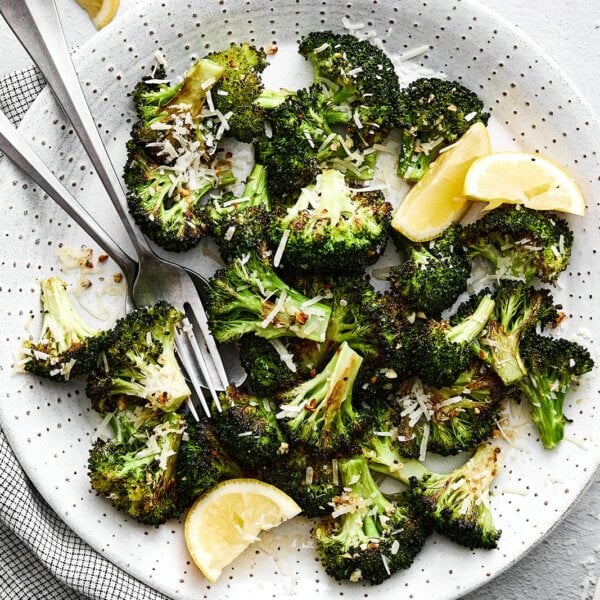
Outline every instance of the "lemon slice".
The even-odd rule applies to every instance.
[[[258,534],[262,531],[271,529],[299,514],[302,510],[290,497],[276,487],[255,479],[232,479],[220,483],[198,499],[187,514],[184,531],[187,548],[196,565],[210,582],[215,582],[224,568],[243,552],[250,544],[258,540]]]
[[[86,10],[98,30],[102,28],[112,21],[119,7],[120,0],[76,0],[77,4]]]
[[[446,149],[431,165],[423,177],[409,192],[393,215],[392,227],[410,240],[419,242],[433,239],[439,235],[453,222],[460,220],[471,203],[463,195],[464,178],[471,164],[478,158],[490,153],[491,149],[488,131],[483,123],[476,123],[454,144]]]
[[[522,204],[535,210],[551,210],[581,215],[585,213],[585,204],[580,188],[567,172],[549,160],[540,156],[517,152],[503,152],[492,154],[474,161],[465,177],[464,192],[468,198],[491,203],[486,209],[494,208],[503,203]]]

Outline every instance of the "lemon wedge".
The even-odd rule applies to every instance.
[[[456,143],[449,147],[432,163],[423,177],[408,193],[393,215],[392,227],[410,240],[419,242],[431,240],[438,236],[452,223],[460,220],[471,203],[463,195],[464,178],[474,160],[490,153],[491,148],[489,135],[486,126],[479,122],[470,127]]]
[[[77,4],[84,8],[89,15],[92,21],[98,30],[102,28],[112,21],[119,7],[120,0],[76,0]]]
[[[187,548],[193,560],[200,570],[211,582],[215,582],[224,568],[243,552],[250,544],[258,540],[258,536],[261,531],[269,530],[299,514],[302,510],[290,497],[276,487],[255,479],[232,479],[220,483],[198,499],[188,512],[185,522],[184,532]]]
[[[471,165],[465,179],[464,192],[469,198],[490,203],[486,210],[494,208],[504,203],[521,204],[535,210],[551,210],[581,215],[585,213],[585,203],[579,186],[566,171],[546,158],[526,153],[516,152],[498,152],[478,159]]]

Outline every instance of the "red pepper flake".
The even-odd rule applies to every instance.
[[[307,313],[300,311],[296,313],[295,318],[295,322],[301,325],[303,325],[308,321],[309,317]]]
[[[103,254],[98,256],[98,261],[101,263],[103,263],[107,261],[109,257],[107,254]]]

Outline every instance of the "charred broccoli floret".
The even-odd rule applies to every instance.
[[[175,356],[175,329],[181,322],[182,314],[167,303],[161,302],[151,307],[136,309],[118,321],[111,334],[111,343],[105,351],[99,367],[89,374],[86,392],[96,410],[102,414],[133,404],[147,404],[156,409],[168,412],[176,411],[190,396],[191,392]]]
[[[317,549],[325,571],[337,580],[357,581],[364,580],[374,584],[382,582],[398,571],[409,567],[423,546],[429,532],[428,528],[406,502],[400,499],[392,501],[385,498],[372,478],[366,460],[361,456],[339,461],[339,473],[344,489],[343,493],[334,499],[334,512],[316,525],[313,531],[317,544]]]
[[[464,465],[448,474],[425,474],[422,478],[410,477],[411,495],[414,503],[424,516],[431,520],[436,530],[450,539],[468,548],[496,548],[501,532],[495,528],[491,511],[488,504],[489,488],[498,471],[498,456],[501,449],[497,446],[485,443],[479,446],[470,460]]]
[[[403,131],[397,172],[399,176],[410,181],[419,181],[443,148],[454,142],[467,131],[470,126],[479,121],[487,124],[490,114],[483,112],[483,103],[476,94],[457,82],[436,78],[422,78],[411,83],[399,94],[399,125]]]
[[[110,420],[116,436],[111,440],[98,439],[90,451],[88,464],[91,486],[95,491],[108,497],[114,506],[144,524],[158,526],[179,513],[176,472],[177,455],[186,424],[184,419],[178,414],[137,409],[135,413],[124,411],[115,413]]]
[[[554,448],[564,438],[564,427],[567,420],[562,410],[567,391],[576,378],[592,370],[594,363],[587,349],[575,342],[559,338],[551,338],[530,333],[523,341],[521,351],[523,362],[527,373],[518,383],[519,388],[530,403],[532,419],[538,430],[543,446],[548,449]]]
[[[218,198],[210,199],[202,210],[211,235],[217,243],[222,257],[227,261],[243,256],[249,252],[256,250],[266,238],[266,233],[270,219],[271,205],[266,186],[266,172],[262,165],[256,164],[249,176],[241,198],[237,198],[231,193],[227,193]]]
[[[373,191],[362,192],[351,188],[345,183],[344,176],[337,170],[326,170],[317,176],[315,184],[304,189],[294,206],[280,213],[272,222],[268,232],[273,247],[284,246],[281,263],[305,270],[316,269],[321,273],[334,272],[362,271],[366,265],[374,263],[385,249],[388,235],[388,227],[391,216],[391,207],[381,192]]]
[[[363,455],[367,458],[371,470],[384,474],[410,486],[410,502],[423,517],[431,522],[438,532],[459,544],[468,547],[495,548],[501,533],[495,528],[488,502],[490,484],[497,475],[499,447],[486,443],[477,447],[473,456],[467,463],[448,474],[438,474],[431,471],[416,459],[402,457],[398,443],[392,436],[372,435],[363,448]]]
[[[321,344],[313,341],[296,338],[285,338],[268,340],[252,334],[248,334],[241,337],[239,344],[239,352],[241,364],[248,374],[251,389],[259,395],[269,395],[291,387],[297,383],[299,379],[315,375],[329,355],[326,343]]]
[[[487,260],[494,267],[496,277],[500,279],[520,279],[528,283],[537,276],[543,282],[554,283],[562,271],[566,269],[570,258],[573,239],[573,234],[566,221],[544,212],[532,210],[521,206],[505,205],[485,214],[482,218],[464,228],[463,240],[468,249],[469,258],[481,257]]]
[[[224,479],[242,477],[243,473],[240,468],[226,452],[218,438],[211,420],[203,418],[199,421],[193,421],[188,426],[179,448],[176,468],[178,505],[182,512],[191,506],[198,496],[207,491]]]
[[[36,375],[62,381],[69,380],[72,376],[88,374],[96,367],[99,356],[109,342],[110,335],[86,324],[77,311],[69,295],[66,282],[56,277],[40,280],[43,319],[39,340],[28,339],[23,343],[22,352],[25,357],[24,367],[26,371]]]
[[[366,155],[354,150],[352,139],[339,133],[333,126],[349,121],[352,113],[348,106],[335,104],[335,94],[324,85],[316,84],[305,90],[300,90],[287,98],[269,113],[269,122],[272,130],[270,138],[265,134],[258,142],[256,150],[257,161],[265,165],[268,176],[268,184],[271,195],[277,202],[292,200],[296,198],[301,189],[313,184],[320,168],[333,167],[344,173],[349,180],[373,179],[376,156],[376,152]]]
[[[359,415],[352,406],[352,389],[363,359],[346,343],[342,343],[324,369],[312,378],[279,395],[280,405],[279,416],[292,441],[305,444],[314,450],[321,457],[340,451],[346,451],[354,445],[356,436],[361,432],[363,425]]]
[[[479,297],[477,303],[472,306],[459,317],[454,317],[452,326],[449,321],[426,321],[421,325],[415,351],[415,373],[425,384],[437,387],[451,386],[460,374],[467,369],[472,357],[471,344],[483,330],[494,308],[494,301],[489,293]]]
[[[129,142],[129,153],[124,176],[129,191],[127,196],[130,213],[144,234],[153,241],[167,250],[178,252],[187,250],[197,245],[208,232],[209,226],[201,205],[202,198],[210,190],[233,183],[235,178],[229,169],[224,169],[218,174],[211,172],[194,178],[175,176],[172,170],[156,162],[141,147]]]
[[[497,288],[494,295],[495,301],[489,320],[478,339],[474,341],[473,348],[477,356],[489,364],[506,386],[513,385],[525,376],[527,372],[520,353],[521,342],[527,334],[535,329],[538,324],[542,327],[557,321],[561,305],[554,305],[549,290],[532,288],[521,282],[507,281]],[[470,311],[473,305],[479,301],[476,296],[459,309],[458,314]],[[483,291],[480,295],[488,296],[488,291]]]
[[[259,394],[271,394],[285,388],[290,387],[296,383],[298,377],[297,368],[292,355],[285,346],[280,347],[278,351],[273,344],[273,340],[268,340],[252,334],[248,334],[241,337],[239,343],[239,350],[240,362],[248,375],[250,385],[253,391]],[[282,352],[289,356],[288,364],[282,359]]]
[[[398,267],[392,269],[388,277],[393,291],[411,308],[425,312],[428,316],[437,317],[445,310],[451,307],[461,294],[466,291],[471,268],[470,262],[466,259],[462,246],[460,225],[452,225],[438,238],[428,243],[413,243],[399,235],[393,238],[407,259]]]
[[[477,365],[461,374],[451,386],[438,389],[422,385],[419,380],[409,381],[401,385],[395,394],[395,399],[405,415],[395,419],[394,426],[400,439],[399,450],[405,456],[418,458],[422,451],[422,444],[426,445],[427,450],[442,455],[450,455],[469,450],[491,437],[504,395],[504,388],[499,379],[493,372],[483,365]]]
[[[223,342],[234,340],[249,332],[268,339],[288,336],[293,336],[318,341],[324,341],[330,314],[330,308],[319,302],[314,302],[290,287],[277,275],[266,259],[261,258],[254,252],[242,258],[237,258],[224,269],[219,271],[210,279],[206,306],[212,333],[218,341]]]
[[[320,459],[297,447],[291,451],[287,457],[283,457],[263,472],[261,477],[282,490],[296,501],[301,508],[303,515],[310,518],[322,516],[331,512],[334,498],[342,494],[342,486],[338,474],[333,472],[337,464],[333,461]]]
[[[184,251],[196,245],[207,232],[207,226],[200,209],[201,198],[209,191],[235,182],[229,161],[219,158],[219,141],[227,129],[220,121],[216,131],[211,111],[205,111],[204,106],[210,89],[223,75],[224,67],[210,60],[204,59],[195,63],[186,74],[182,83],[177,85],[177,92],[171,95],[169,86],[152,80],[145,80],[133,91],[140,119],[132,128],[132,138],[128,144],[128,159],[125,167],[124,178],[129,190],[128,203],[131,214],[144,233],[161,247],[171,251]]]
[[[264,132],[265,112],[256,102],[263,89],[261,74],[267,66],[266,52],[247,43],[238,44],[232,43],[228,49],[218,52],[210,53],[206,58],[223,67],[223,72],[215,86],[212,96],[214,107],[226,118],[228,125],[228,134],[243,142],[251,142]]]
[[[399,81],[393,64],[385,52],[369,42],[348,34],[336,34],[330,31],[310,32],[302,38],[299,45],[300,54],[310,61],[315,69],[315,81],[323,83],[331,88],[336,98],[336,104],[345,103],[351,107],[353,118],[345,125],[358,147],[365,148],[385,139],[391,128],[396,125],[398,114]]]
[[[144,78],[134,89],[132,95],[140,121],[133,128],[133,139],[140,144],[155,143],[160,136],[159,132],[169,131],[168,137],[171,137],[171,127],[184,113],[189,115],[189,121],[181,124],[190,127],[199,118],[206,101],[206,92],[222,77],[224,70],[222,66],[208,59],[203,59],[195,62],[186,73],[182,82],[170,84],[166,77],[166,72],[163,66],[158,66],[152,76]]]
[[[268,399],[255,397],[242,392],[232,385],[219,397],[222,408],[222,412],[213,417],[215,429],[223,445],[243,468],[254,471],[280,460],[282,454],[287,453],[288,445],[275,416],[275,406]]]

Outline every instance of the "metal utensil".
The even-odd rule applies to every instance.
[[[192,325],[179,334],[177,344],[181,360],[197,392],[201,392],[200,385],[205,382],[216,405],[220,410],[216,389],[224,389],[229,382],[219,351],[210,331],[197,286],[206,283],[199,275],[156,255],[140,232],[129,219],[124,191],[95,125],[71,60],[55,5],[53,0],[14,0],[13,2],[0,4],[0,12],[39,68],[71,122],[94,166],[100,179],[121,219],[138,255],[137,269],[128,280],[135,305],[152,304],[159,300],[166,300],[187,314]],[[194,328],[199,331],[204,351],[200,347]],[[210,359],[210,367],[205,360],[205,356]]]

